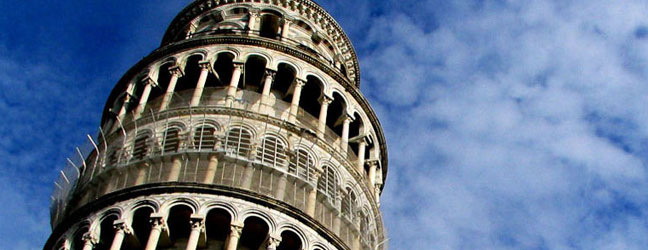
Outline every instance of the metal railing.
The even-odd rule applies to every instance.
[[[149,102],[146,107],[149,112],[145,113],[140,120],[133,120],[134,115],[129,113],[123,121],[114,124],[119,127],[107,136],[101,130],[96,138],[89,137],[89,143],[84,147],[75,150],[75,157],[71,157],[56,183],[52,197],[51,210],[53,227],[61,222],[65,214],[106,194],[140,185],[156,183],[175,182],[203,183],[245,189],[277,199],[305,212],[308,190],[316,188],[316,184],[288,171],[288,166],[274,166],[255,160],[255,145],[251,145],[248,155],[242,156],[236,154],[223,142],[227,140],[224,129],[212,136],[196,136],[196,126],[204,128],[204,121],[211,109],[225,108],[225,90],[221,88],[206,88],[199,107],[190,107],[187,100],[191,98],[194,90],[185,90],[174,95],[167,111],[158,113],[162,98]],[[354,221],[355,215],[350,218],[340,215],[341,205],[322,194],[318,194],[315,219],[337,234],[347,244],[351,244],[354,238],[359,237],[363,246],[371,246],[370,238],[362,237]],[[237,110],[241,112],[252,112],[284,122],[290,118],[289,103],[276,99],[271,99],[272,104],[260,103],[261,95],[253,91],[239,90],[237,98],[226,110]],[[170,136],[167,129],[156,131],[154,127],[167,127],[173,119],[188,112],[190,119],[195,119],[188,130]],[[300,108],[296,121],[296,126],[315,131],[320,121]],[[323,140],[335,150],[330,150],[330,154],[340,154],[339,138],[328,126]],[[245,123],[247,118],[235,115],[229,112],[228,124],[221,124],[225,129],[233,123]],[[284,194],[278,195],[278,184],[284,174],[287,182]],[[209,165],[208,159],[212,156],[219,156],[223,162],[215,167]],[[358,159],[349,147],[343,159],[353,162]],[[143,141],[139,136],[145,126],[153,129]],[[315,136],[311,135],[303,141],[319,140]],[[374,223],[382,223],[379,215]],[[74,204],[69,204],[72,197],[76,198]],[[249,162],[254,164],[235,164],[241,162]],[[339,220],[339,229],[336,225],[335,220]],[[165,126],[150,126],[151,123]]]

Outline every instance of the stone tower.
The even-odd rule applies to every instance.
[[[320,6],[310,0],[196,0],[183,10],[171,23],[162,40],[161,46],[132,67],[114,87],[105,105],[100,132],[94,138],[89,136],[90,146],[86,153],[77,148],[77,161],[68,159],[69,165],[61,174],[52,197],[51,216],[53,232],[45,246],[44,250],[137,249],[243,249],[247,250],[270,249],[284,250],[385,249],[386,238],[379,207],[379,199],[387,171],[387,154],[384,134],[374,111],[359,90],[360,80],[358,60],[349,39],[337,22]]]

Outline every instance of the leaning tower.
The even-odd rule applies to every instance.
[[[159,48],[133,66],[114,87],[105,105],[100,131],[93,137],[89,136],[89,150],[77,149],[56,183],[51,205],[51,223],[53,230],[44,250],[139,249],[172,249],[281,250],[386,249],[386,236],[379,208],[381,192],[387,171],[387,151],[382,129],[374,111],[359,90],[360,80],[358,60],[350,41],[338,23],[320,6],[310,0],[196,0],[183,10],[170,24]]]

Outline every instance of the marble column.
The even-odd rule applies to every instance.
[[[302,90],[306,83],[307,82],[301,79],[296,79],[295,86],[293,92],[293,96],[291,104],[290,111],[289,122],[294,123],[295,123],[298,112],[301,95]]]
[[[319,117],[318,129],[317,133],[318,137],[323,138],[326,130],[326,124],[328,108],[333,99],[325,95],[324,95],[322,99],[321,100],[321,105]]]
[[[152,226],[152,228],[146,245],[145,250],[155,250],[157,247],[158,241],[163,230],[165,230],[165,226],[164,219],[161,217],[154,217],[150,219]]]
[[[153,80],[149,78],[147,78],[143,81],[145,86],[138,106],[136,110],[134,119],[136,119],[140,118],[146,107],[150,93],[154,84],[155,84]]]
[[[287,40],[289,33],[290,28],[292,21],[292,20],[285,18],[283,20],[283,24],[281,33],[281,37],[282,41],[283,41]]]
[[[348,152],[348,148],[349,132],[350,123],[353,121],[353,117],[346,115],[343,122],[343,126],[341,142],[340,148],[342,153],[345,154]]]
[[[132,234],[132,231],[128,225],[124,221],[120,220],[115,222],[114,226],[115,230],[115,235],[114,237],[111,245],[110,250],[120,250],[122,246],[122,244],[126,234]]]
[[[169,68],[169,72],[171,75],[170,81],[160,106],[159,111],[160,112],[161,112],[167,109],[172,99],[178,79],[182,76],[182,72],[179,66],[174,66]]]
[[[204,89],[205,84],[210,71],[210,63],[207,61],[203,61],[199,63],[199,65],[201,69],[200,75],[190,103],[191,107],[198,106],[202,97],[202,96]]]
[[[204,230],[204,219],[201,217],[193,217],[192,215],[191,222],[191,230],[190,234],[186,248],[186,250],[196,250],[199,242],[200,236],[200,235]]]
[[[226,250],[237,250],[238,242],[241,236],[243,228],[243,223],[239,223],[235,224],[233,223],[231,226],[230,230],[231,230],[230,234],[228,237],[227,242],[227,246]]]
[[[123,122],[124,119],[126,115],[127,109],[129,107],[127,107],[132,97],[133,91],[135,84],[134,82],[130,82],[126,90],[126,93],[124,97],[123,103],[120,109],[118,116],[119,120]]]
[[[358,151],[357,168],[358,172],[362,175],[364,175],[364,171],[365,157],[367,143],[365,139],[363,137],[358,143]]]
[[[207,167],[207,171],[205,175],[203,183],[210,184],[211,184],[215,181],[214,180],[216,174],[218,163],[219,163],[217,155],[212,155],[210,158],[210,160]]]
[[[262,111],[262,107],[266,104],[270,94],[272,85],[274,81],[276,74],[276,72],[272,70],[268,69],[266,69],[265,79],[261,97],[259,105],[259,111]]]
[[[227,91],[226,104],[228,106],[230,106],[234,100],[235,100],[238,87],[238,85],[243,69],[243,64],[235,63],[234,66],[233,72],[229,86]]]
[[[98,242],[96,238],[89,233],[85,233],[82,237],[83,245],[83,250],[92,250],[94,247]]]

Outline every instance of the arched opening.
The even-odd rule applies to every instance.
[[[269,231],[269,227],[265,221],[257,217],[250,217],[244,221],[244,226],[240,240],[239,239],[238,249],[243,250],[258,250],[261,246],[267,240]]]
[[[274,82],[272,86],[271,91],[277,99],[282,99],[286,97],[290,88],[295,81],[296,77],[296,70],[288,64],[282,63],[278,65],[277,72]]]
[[[305,150],[301,149],[297,149],[290,163],[288,171],[291,174],[301,179],[309,182],[312,180],[314,168],[314,160],[311,154]]]
[[[302,248],[302,243],[300,237],[295,233],[291,231],[285,231],[281,233],[281,242],[277,248],[276,250],[301,250]]]
[[[193,139],[194,144],[194,148],[198,150],[206,150],[210,151],[215,149],[216,141],[216,129],[213,125],[209,124],[203,124],[195,128]]]
[[[319,191],[326,196],[332,201],[336,201],[337,197],[338,179],[336,174],[332,168],[328,166],[322,166],[322,173],[318,180],[318,191]]]
[[[99,242],[95,247],[95,249],[100,250],[106,250],[110,249],[113,240],[115,235],[114,222],[118,219],[116,215],[110,215],[103,219],[100,224]]]
[[[177,127],[169,127],[164,133],[164,140],[162,144],[163,152],[166,153],[178,152],[180,145],[180,135],[181,129]]]
[[[191,232],[190,218],[194,211],[189,207],[185,205],[176,205],[170,209],[169,214],[167,221],[167,224],[169,228],[169,233],[170,239],[174,249],[184,249],[186,245]]]
[[[277,39],[279,35],[281,16],[281,14],[274,12],[266,11],[261,14],[261,19],[260,30],[259,32],[260,36],[273,39]]]
[[[234,127],[229,130],[226,135],[225,141],[225,145],[227,153],[244,157],[248,156],[251,150],[252,138],[251,132],[247,130],[240,127]]]
[[[209,13],[211,14],[205,16],[201,18],[196,29],[196,33],[203,33],[208,32],[214,30],[216,25],[222,21],[223,21],[223,17],[218,13]]]
[[[285,150],[285,143],[281,140],[274,136],[265,136],[262,141],[257,150],[257,160],[263,163],[268,164],[274,167],[284,167],[286,162],[286,158],[287,158]]]
[[[129,101],[126,105],[127,105],[126,111],[129,113],[135,110],[137,107],[144,91],[145,87],[145,80],[144,82],[142,78],[138,78],[140,79],[135,80],[131,94],[133,94],[132,95]]]
[[[203,59],[201,55],[193,55],[188,58],[184,70],[184,75],[178,79],[176,89],[176,93],[184,90],[196,88],[195,87],[199,78],[201,69],[198,63]],[[184,103],[189,102],[190,97],[187,95],[187,100],[183,100]]]
[[[356,205],[356,196],[355,194],[351,188],[347,188],[344,196],[342,200],[341,209],[343,215],[351,221],[352,221]]]
[[[335,132],[338,136],[342,136],[343,124],[344,120],[346,117],[344,116],[346,107],[344,100],[340,94],[334,91],[333,96],[333,100],[328,109],[327,119],[326,123],[329,128]]]
[[[302,91],[299,106],[307,112],[317,119],[319,116],[321,106],[320,101],[321,96],[322,98],[323,90],[323,85],[321,81],[317,78],[313,76],[307,76],[307,81]]]
[[[351,142],[355,139],[359,139],[356,137],[360,136],[363,131],[364,127],[364,125],[361,117],[358,113],[354,113],[354,119],[351,123],[349,129],[349,136]],[[357,142],[355,143],[351,143],[350,146],[352,150],[359,159],[362,156],[358,156],[358,152],[359,146]]]
[[[139,160],[143,159],[149,152],[149,146],[148,142],[150,137],[149,133],[142,133],[137,135],[134,141],[133,148],[133,154],[132,154],[134,159]]]
[[[207,243],[207,249],[216,249],[221,250],[225,248],[225,243],[230,233],[231,218],[230,214],[226,211],[222,209],[211,209],[207,215],[205,223],[206,227]]]
[[[213,68],[216,74],[214,81],[208,81],[206,85],[208,87],[219,87],[228,86],[230,83],[234,67],[233,63],[234,57],[231,53],[224,52],[219,54],[215,62]]]
[[[71,246],[71,250],[82,250],[84,246],[85,242],[84,241],[84,235],[88,234],[88,227],[86,226],[79,229],[75,233],[73,237]]]
[[[245,73],[244,76],[244,85],[242,88],[253,91],[261,93],[262,87],[263,82],[265,74],[267,61],[263,57],[259,56],[250,56],[247,61],[244,68]]]
[[[157,84],[158,85],[153,88],[149,97],[150,100],[154,100],[163,95],[164,95],[167,89],[170,82],[171,76],[170,71],[169,73],[169,68],[173,66],[173,63],[167,63],[159,67],[158,73]]]
[[[144,206],[139,208],[133,213],[133,217],[131,226],[133,230],[133,235],[135,239],[125,241],[122,249],[134,249],[139,250],[144,248],[147,242],[152,228],[150,220],[150,216],[153,212],[152,208]]]

